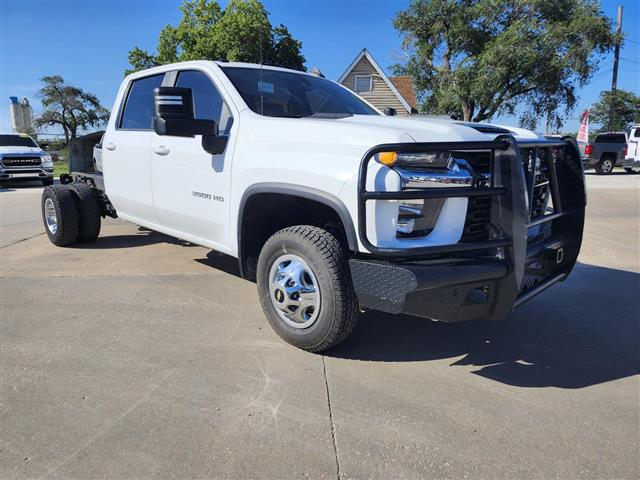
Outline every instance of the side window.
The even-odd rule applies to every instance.
[[[179,72],[176,87],[190,88],[192,91],[194,103],[195,118],[213,120],[217,123],[220,133],[228,134],[232,123],[232,119],[230,112],[221,95],[209,77],[205,73],[198,71],[188,70]]]
[[[161,86],[164,75],[164,73],[161,74],[143,78],[133,81],[129,91],[120,124],[120,128],[125,129],[153,129],[153,110],[154,106],[153,99],[153,89]]]
[[[636,128],[634,131],[633,136],[635,138],[640,138],[640,128]]]

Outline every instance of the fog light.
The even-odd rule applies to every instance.
[[[396,231],[397,238],[416,237],[422,237],[428,235],[434,228],[438,218],[441,209],[444,203],[444,199],[431,199],[427,200],[416,200],[401,202],[399,207]]]

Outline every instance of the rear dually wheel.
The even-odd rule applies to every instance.
[[[75,243],[78,236],[79,228],[79,216],[75,200],[69,188],[63,185],[53,185],[45,188],[43,192],[41,204],[43,221],[46,232],[51,242],[58,246],[67,246]]]

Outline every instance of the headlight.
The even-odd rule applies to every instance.
[[[451,168],[455,162],[450,152],[430,152],[408,153],[386,152],[380,152],[374,156],[376,161],[388,167],[397,166],[402,166],[416,168],[427,168],[444,169]]]
[[[51,155],[47,154],[45,155],[41,155],[41,162],[42,166],[53,166],[52,158]]]

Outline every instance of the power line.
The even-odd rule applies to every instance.
[[[600,72],[599,72],[591,77],[592,80],[603,76],[613,71],[611,68]]]

